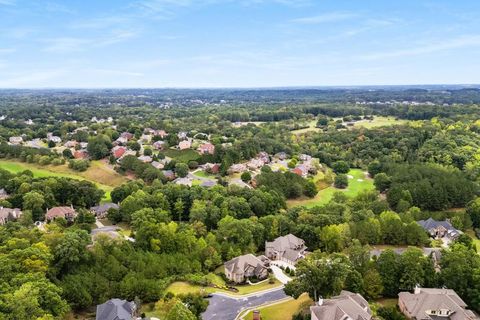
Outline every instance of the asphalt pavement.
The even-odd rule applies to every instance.
[[[249,295],[237,297],[232,297],[222,294],[215,294],[209,299],[210,303],[206,311],[202,315],[202,320],[234,320],[239,313],[248,308],[259,306],[265,304],[274,302],[288,297],[284,292],[282,288],[256,293]]]

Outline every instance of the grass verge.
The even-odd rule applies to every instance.
[[[291,320],[293,315],[305,308],[313,304],[313,301],[309,298],[308,294],[304,293],[297,299],[293,299],[283,302],[269,306],[263,307],[258,307],[262,320]],[[253,311],[251,311],[242,319],[249,320],[253,320]]]

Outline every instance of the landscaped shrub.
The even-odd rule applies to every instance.
[[[348,187],[348,179],[347,175],[343,174],[338,174],[335,178],[334,182],[334,186],[337,188],[343,189],[347,187]]]
[[[90,165],[90,162],[87,160],[79,159],[77,160],[70,160],[69,163],[69,168],[73,169],[73,170],[82,172],[87,170]]]

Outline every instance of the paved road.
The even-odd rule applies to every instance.
[[[228,297],[221,294],[214,294],[212,298],[209,299],[210,303],[206,311],[202,315],[202,320],[234,320],[239,313],[244,309],[261,305],[267,303],[271,303],[288,297],[284,292],[282,287],[281,288],[263,293],[259,293],[237,298]]]

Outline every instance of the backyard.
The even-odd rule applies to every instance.
[[[274,283],[270,284],[268,280],[263,281],[256,284],[250,285],[249,284],[243,285],[238,285],[234,286],[239,292],[233,292],[225,289],[221,289],[213,287],[205,287],[198,285],[194,285],[184,281],[178,281],[174,282],[167,287],[166,292],[171,292],[175,294],[175,295],[182,294],[199,292],[208,293],[223,293],[235,296],[236,295],[243,295],[261,291],[276,288],[281,286],[281,283],[275,279]],[[210,274],[213,284],[221,287],[225,287],[226,285],[225,281],[221,277],[217,275]]]
[[[190,161],[197,161],[200,157],[200,155],[195,150],[189,149],[184,150],[172,149],[168,149],[159,153],[165,155],[165,156],[176,160],[180,162],[188,163]]]

